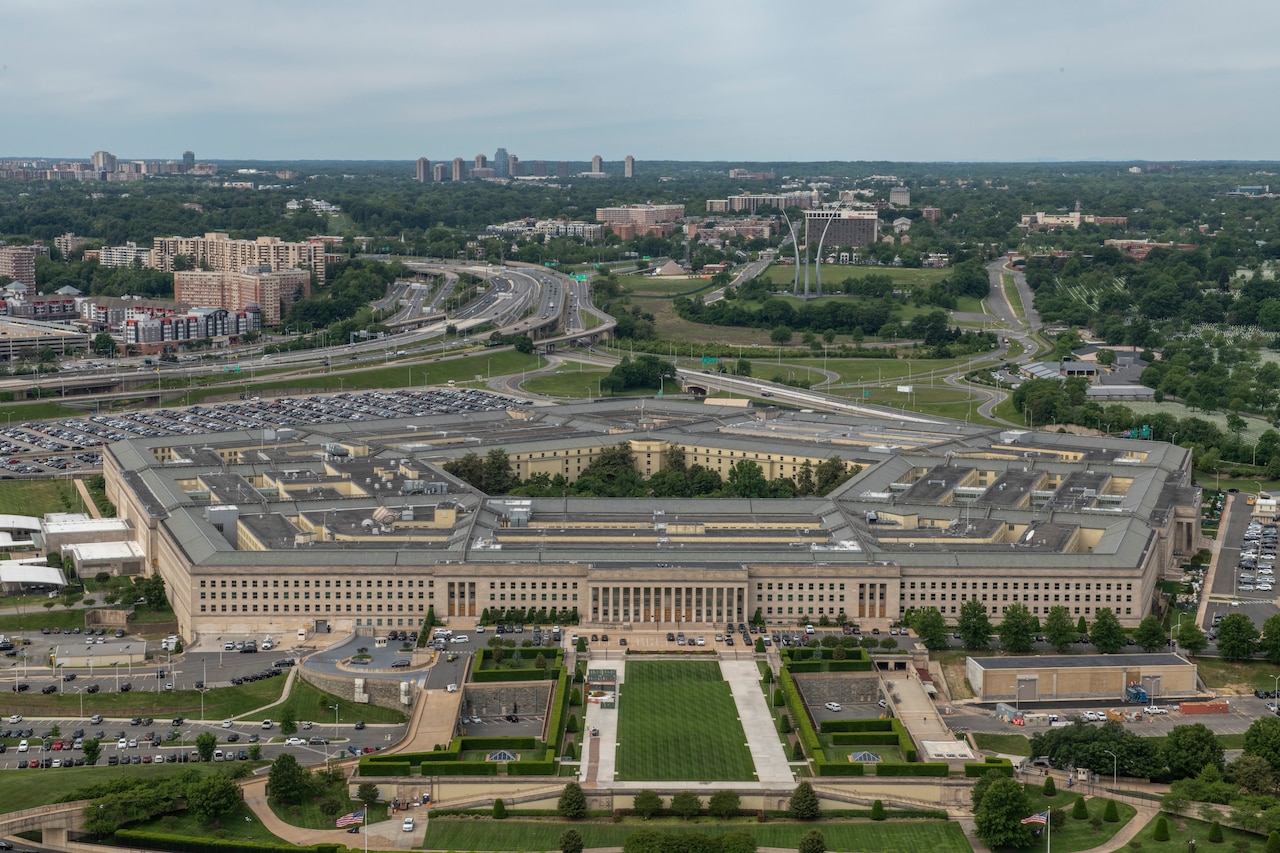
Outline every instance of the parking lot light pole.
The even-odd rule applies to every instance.
[[[1172,628],[1170,637],[1171,645],[1176,653],[1177,643],[1175,636],[1176,632],[1180,631],[1180,627],[1181,619],[1187,614],[1183,613],[1179,613],[1179,614],[1175,628]]]
[[[1113,789],[1118,787],[1117,779],[1118,769],[1118,759],[1115,753],[1109,750],[1102,750],[1113,758]]]
[[[1272,675],[1273,679],[1275,683],[1275,689],[1272,696],[1280,698],[1280,675]]]

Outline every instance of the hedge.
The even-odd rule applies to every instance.
[[[555,775],[557,771],[557,765],[553,758],[538,761],[523,760],[507,764],[507,776],[528,776]]]
[[[877,776],[947,776],[949,772],[949,765],[945,763],[922,763],[882,762],[875,765]]]
[[[970,778],[981,777],[993,770],[1012,779],[1014,772],[1013,763],[1008,759],[988,755],[983,763],[964,763],[965,776]]]
[[[383,761],[381,762],[371,762],[369,766],[372,768],[376,767],[377,775],[384,776],[407,776],[411,774],[411,764],[407,761]]]
[[[814,771],[817,776],[865,776],[865,764],[858,762],[834,762],[823,759],[814,762]]]
[[[437,775],[444,776],[465,775],[490,776],[498,775],[499,762],[482,762],[458,761],[456,762],[444,762],[427,765],[423,765],[420,769],[425,777]]]
[[[184,852],[203,853],[297,853],[309,851],[316,853],[329,853],[337,849],[338,845],[326,844],[302,847],[290,845],[215,839],[200,837],[179,836],[155,831],[134,829],[119,829],[113,835],[126,846]]]
[[[477,670],[472,671],[470,680],[474,683],[514,682],[547,680],[552,677],[555,670],[550,667],[545,671],[530,667],[517,669]]]
[[[788,667],[784,667],[781,671],[780,683],[784,692],[787,707],[790,712],[801,742],[810,756],[815,757],[821,755],[821,746],[810,717],[801,699]]]
[[[568,708],[569,694],[569,678],[567,669],[562,666],[559,670],[555,688],[556,692],[551,705],[548,733],[549,740],[548,745],[555,754],[559,754],[562,738],[563,720]]]
[[[872,671],[874,667],[873,663],[868,660],[864,661],[860,660],[847,660],[839,661],[833,660],[827,666],[828,672]]]
[[[807,673],[822,672],[824,667],[822,661],[802,661],[798,662],[789,662],[786,668],[795,673]]]

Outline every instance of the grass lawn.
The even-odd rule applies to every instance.
[[[1215,657],[1198,657],[1194,659],[1198,669],[1198,673],[1208,689],[1246,693],[1251,693],[1256,689],[1274,689],[1275,666],[1261,660],[1242,662],[1227,662]],[[1229,609],[1226,601],[1219,604],[1210,604],[1209,612],[1220,611],[1225,613]]]
[[[297,723],[308,720],[320,723],[332,722],[334,715],[331,705],[338,704],[338,723],[354,723],[361,720],[370,723],[404,723],[405,715],[399,711],[370,704],[358,705],[323,691],[300,678],[296,678],[288,698],[283,704],[266,709],[258,714],[249,715],[248,719],[259,720],[267,718],[279,721],[289,711]],[[282,677],[266,681],[282,681]],[[263,682],[252,682],[249,686]]]
[[[106,766],[104,757],[103,765],[58,771],[0,770],[0,789],[5,791],[5,809],[10,812],[50,804],[74,793],[79,789],[119,778],[126,772],[132,777],[159,777],[174,776],[189,769],[203,774],[223,770],[222,765],[215,763],[140,765],[131,767],[126,771],[121,768]]]
[[[1053,850],[1062,853],[1072,853],[1104,845],[1136,815],[1136,809],[1126,804],[1117,802],[1120,820],[1115,823],[1103,823],[1096,832],[1087,820],[1076,820],[1070,817],[1070,809],[1076,795],[1061,793],[1051,800],[1059,807],[1068,810],[1066,825],[1054,831],[1052,839],[1046,840],[1043,836],[1029,847],[1024,849],[1038,853],[1047,850],[1050,842]],[[1101,817],[1106,807],[1106,798],[1093,798],[1085,800],[1090,816]],[[1032,793],[1033,808],[1041,808],[1050,800],[1037,793]]]
[[[868,275],[885,276],[892,280],[894,285],[905,286],[930,286],[947,277],[949,270],[928,268],[907,268],[824,264],[822,268],[824,290],[840,285],[847,278],[861,278]],[[795,281],[795,263],[772,264],[761,273],[760,280],[789,285]],[[816,287],[817,273],[817,264],[810,264],[809,277],[811,289]],[[803,265],[800,269],[800,278],[802,288],[805,276]]]
[[[1007,299],[1015,316],[1019,318],[1023,318],[1025,313],[1020,294],[1015,281],[1014,276],[1007,274],[1002,274],[1001,277],[1002,286]]]
[[[1165,816],[1168,824],[1170,840],[1165,842],[1156,842],[1153,837],[1155,824],[1159,818],[1157,814],[1138,834],[1135,839],[1141,843],[1141,851],[1159,853],[1185,853],[1190,849],[1188,842],[1194,840],[1198,851],[1264,849],[1266,836],[1244,832],[1223,826],[1223,844],[1213,844],[1208,841],[1210,823],[1179,817]],[[1238,842],[1248,845],[1244,847],[1237,846]]]
[[[795,849],[804,834],[815,828],[823,831],[828,850],[925,851],[932,853],[971,853],[972,849],[958,824],[944,821],[824,822],[810,823],[737,821],[727,823],[706,819],[683,822],[656,820],[619,824],[590,822],[487,820],[464,818],[433,818],[428,825],[424,848],[444,850],[533,851],[558,850],[560,834],[570,826],[581,833],[586,847],[621,847],[629,834],[642,828],[662,831],[716,835],[732,830],[744,830],[751,833],[759,846]]]
[[[93,676],[82,675],[73,686],[98,682],[104,692],[84,695],[84,716],[100,713],[107,717],[153,716],[159,727],[175,716],[198,718],[201,710],[201,694],[196,690],[155,691],[156,680],[135,675],[132,680],[135,689],[125,693],[117,693],[115,668],[97,668]],[[205,719],[216,720],[239,715],[274,701],[280,697],[285,678],[279,677],[241,685],[207,690],[204,703]],[[74,692],[45,695],[37,692],[37,680],[50,678],[45,668],[32,669],[27,680],[34,685],[30,692],[8,696],[5,707],[11,712],[32,716],[79,718],[80,696]],[[121,671],[119,680],[122,684],[130,679],[126,671]]]
[[[186,811],[173,812],[148,822],[130,825],[129,829],[144,829],[205,840],[222,840],[238,842],[255,842],[265,844],[281,844],[285,843],[266,829],[246,804],[240,803],[233,812],[210,824],[199,820]],[[199,764],[184,766],[203,767],[207,765]],[[217,768],[213,763],[208,767]]]
[[[0,413],[13,422],[38,420],[52,418],[78,417],[83,415],[83,411],[68,407],[56,402],[44,402],[35,402],[0,405]]]
[[[85,512],[83,500],[73,485],[64,480],[12,480],[0,482],[0,513],[41,517],[48,512]]]
[[[754,780],[754,767],[729,685],[722,679],[717,662],[638,661],[629,663],[620,699],[617,762],[619,780],[637,781],[684,780],[711,781]]]
[[[693,292],[709,292],[714,289],[709,278],[656,278],[644,275],[626,274],[615,276],[624,291],[634,296],[657,296],[668,298]]]
[[[1001,734],[974,732],[973,737],[979,749],[1012,755],[1025,756],[1029,757],[1031,755],[1029,738],[1020,734]]]
[[[608,371],[590,370],[575,370],[568,366],[553,374],[532,377],[522,383],[521,388],[531,394],[541,394],[555,397],[578,398],[599,396],[599,381],[608,375]]]

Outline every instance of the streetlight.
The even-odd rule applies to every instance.
[[[1020,691],[1029,684],[1022,682],[1018,682],[1015,693],[1015,710],[1020,710]]]
[[[83,692],[85,688],[81,687],[82,688],[76,688],[76,691],[79,697],[80,713],[80,717],[83,718],[84,717],[83,710]]]
[[[1183,613],[1179,613],[1176,625],[1174,629],[1171,629],[1170,644],[1176,650],[1177,644],[1175,638],[1175,631],[1180,631],[1180,627],[1181,619],[1187,614]]]
[[[1275,683],[1275,689],[1273,693],[1274,696],[1280,696],[1280,675],[1272,675],[1273,679]]]
[[[1113,757],[1113,789],[1118,787],[1117,779],[1118,767],[1118,759],[1115,753],[1109,750],[1102,750]]]

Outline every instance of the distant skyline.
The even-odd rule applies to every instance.
[[[448,4],[392,0],[355,5],[328,0],[228,0],[213,7],[134,0],[112,2],[4,0],[0,100],[5,106],[0,157],[87,158],[98,149],[131,159],[179,159],[188,148],[200,159],[287,160],[447,160],[505,149],[523,160],[619,161],[628,154],[644,160],[799,161],[1278,160],[1280,127],[1274,94],[1280,90],[1280,7],[1263,0],[1244,0],[1213,7],[1181,0],[1121,3],[1087,0],[1070,4],[929,0],[891,4],[828,0],[785,5],[751,0],[640,3]]]

